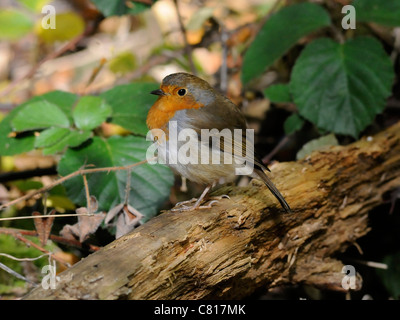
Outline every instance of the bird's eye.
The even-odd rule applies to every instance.
[[[178,95],[180,96],[184,96],[186,93],[187,92],[186,89],[181,89],[178,91]]]

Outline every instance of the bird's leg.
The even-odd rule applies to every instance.
[[[181,202],[176,205],[175,208],[174,208],[170,210],[174,212],[179,211],[190,211],[200,209],[204,209],[211,208],[212,204],[218,201],[214,200],[210,202],[207,206],[202,206],[200,205],[209,191],[214,185],[214,182],[213,184],[209,184],[204,190],[200,197],[197,200],[193,206],[186,206],[183,204],[188,203],[195,201],[194,200],[194,199],[186,201]]]

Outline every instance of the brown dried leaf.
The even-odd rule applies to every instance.
[[[117,220],[115,224],[116,228],[116,239],[127,233],[131,231],[139,224],[141,219],[144,217],[140,212],[131,206],[121,203],[116,206],[109,211],[105,220],[105,224],[109,224],[112,219],[118,216]]]
[[[96,214],[85,216],[78,216],[78,222],[73,225],[65,225],[60,233],[64,238],[69,239],[74,239],[79,238],[79,241],[82,242],[86,240],[90,234],[94,233],[98,228],[106,215],[105,213],[96,213]],[[76,209],[76,214],[87,214],[88,212],[87,208],[83,207]]]
[[[124,205],[125,204],[121,203],[114,207],[110,210],[109,210],[105,219],[105,223],[107,224],[118,215],[121,211]]]
[[[55,217],[47,217],[45,218],[34,218],[34,224],[39,237],[40,242],[43,246],[46,245],[48,239],[50,234],[53,223]],[[31,214],[34,216],[43,215],[39,212],[36,211]],[[53,216],[56,212],[55,208],[48,214]]]
[[[87,239],[88,236],[96,231],[105,217],[107,215],[104,213],[99,213],[92,216],[79,216],[78,219],[79,237],[79,241],[82,242]]]

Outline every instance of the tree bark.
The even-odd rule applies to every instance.
[[[30,299],[235,299],[246,297],[261,287],[266,289],[285,284],[307,283],[314,286],[344,291],[342,285],[342,263],[332,257],[337,253],[345,250],[368,232],[368,211],[383,202],[383,194],[400,186],[400,122],[373,137],[366,138],[347,146],[338,146],[326,148],[296,162],[278,163],[271,167],[271,177],[292,208],[294,214],[286,214],[262,182],[255,180],[246,187],[225,186],[218,190],[218,194],[228,194],[231,198],[221,200],[209,210],[176,213],[165,212],[138,228],[89,256],[62,273],[55,289],[45,290],[40,286],[31,291],[25,298]],[[361,278],[357,277],[356,286],[361,287]]]

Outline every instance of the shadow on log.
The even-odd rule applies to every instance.
[[[216,192],[229,195],[231,199],[222,200],[210,210],[176,213],[166,212],[152,219],[147,223],[115,241],[61,273],[55,289],[34,288],[25,298],[30,299],[238,299],[246,297],[261,287],[265,289],[279,285],[303,283],[327,289],[344,291],[341,285],[343,264],[333,258],[336,253],[343,251],[368,232],[368,211],[383,202],[383,194],[400,186],[400,123],[369,139],[363,139],[346,147],[339,146],[327,148],[297,162],[280,163],[271,167],[271,178],[293,209],[293,215],[286,214],[264,184],[255,180],[247,187],[223,187]],[[361,287],[361,278],[357,277],[357,286]]]

